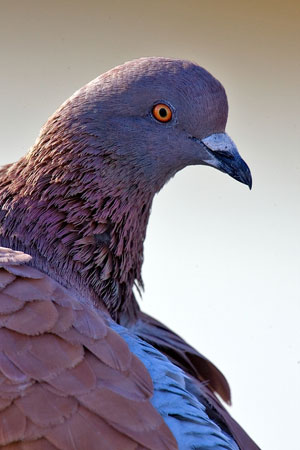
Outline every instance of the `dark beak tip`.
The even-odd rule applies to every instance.
[[[243,167],[244,170],[234,171],[234,173],[230,173],[230,171],[227,171],[226,173],[233,178],[238,181],[247,186],[248,186],[249,190],[252,190],[252,178],[251,173],[248,167],[244,162]],[[245,167],[246,165],[246,169],[245,171]]]
[[[234,166],[230,166],[226,165],[225,168],[221,169],[223,171],[236,180],[243,184],[244,184],[249,187],[249,190],[253,189],[252,188],[252,177],[251,172],[249,168],[245,162],[244,162],[240,157]]]
[[[252,179],[251,177],[243,180],[242,179],[242,183],[243,183],[248,186],[248,187],[251,192],[252,188]]]
[[[248,186],[250,191],[252,188],[252,177],[251,172],[247,164],[240,158],[239,162],[239,166],[238,175],[237,179]]]
[[[247,183],[250,191],[251,189],[252,191],[252,177],[250,169],[248,167],[249,172],[248,177],[248,183]]]
[[[249,169],[249,173],[245,182],[249,188],[249,190],[252,190],[252,178],[250,170]]]

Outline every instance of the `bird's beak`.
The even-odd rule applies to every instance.
[[[250,170],[248,166],[239,154],[236,146],[230,137],[225,133],[215,133],[201,140],[201,144],[205,146],[209,156],[205,163],[210,166],[214,167],[225,173],[226,173],[235,179],[247,185],[248,185],[251,190],[252,184],[252,179]]]

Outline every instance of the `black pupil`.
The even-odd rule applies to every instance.
[[[167,110],[164,108],[160,108],[159,113],[161,117],[165,118],[167,115]]]

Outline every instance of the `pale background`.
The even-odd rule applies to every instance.
[[[296,1],[150,1],[11,1],[0,1],[0,99],[0,134],[1,164],[15,160],[31,146],[47,117],[79,87],[106,70],[127,60],[142,56],[159,55],[191,59],[208,69],[224,84],[229,98],[230,115],[227,129],[252,170],[254,184],[251,192],[244,186],[211,168],[195,167],[186,169],[167,185],[155,201],[146,241],[144,275],[146,289],[142,307],[175,330],[219,366],[229,379],[233,394],[232,413],[264,450],[299,450],[300,367],[299,308],[300,139],[299,125],[300,93],[300,3]]]

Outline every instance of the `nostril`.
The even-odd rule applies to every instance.
[[[231,152],[224,150],[214,150],[211,152],[217,156],[222,156],[220,157],[225,158],[231,160],[235,159],[234,158],[234,156]]]

